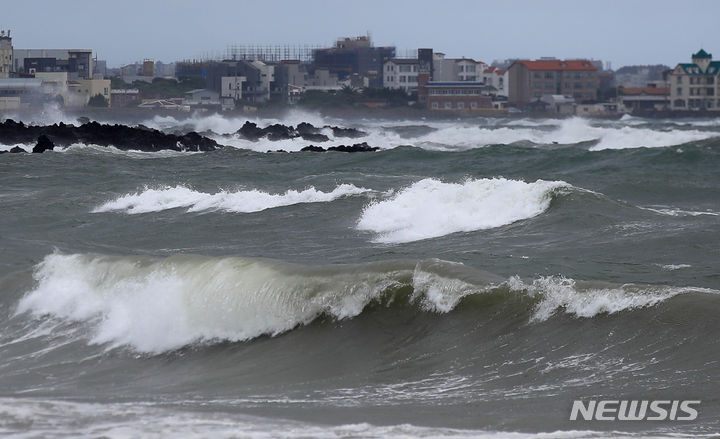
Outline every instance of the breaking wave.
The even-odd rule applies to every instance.
[[[354,141],[367,143],[384,149],[392,149],[399,146],[408,145],[430,150],[458,151],[495,145],[526,143],[537,145],[573,145],[581,143],[591,143],[590,150],[621,149],[647,147],[668,147],[718,137],[720,133],[706,128],[715,126],[696,122],[681,126],[673,125],[674,129],[663,129],[647,126],[647,122],[641,119],[627,118],[615,122],[593,121],[579,117],[566,119],[541,119],[501,120],[498,124],[482,120],[480,124],[455,122],[424,122],[396,122],[395,126],[404,126],[403,135],[381,123],[366,122],[350,124],[366,131],[367,135]],[[314,143],[300,138],[280,141],[252,141],[233,135],[247,119],[243,118],[230,118],[219,115],[192,115],[184,119],[167,116],[158,116],[143,123],[156,129],[171,130],[182,128],[202,132],[210,131],[216,134],[209,136],[221,144],[261,152],[280,150],[295,151]],[[278,123],[295,126],[301,122],[309,122],[318,127],[335,123],[344,124],[348,122],[329,120],[308,112],[294,111],[279,119],[250,119],[262,126]],[[330,140],[323,143],[323,147],[337,146],[349,143],[347,138],[334,138],[331,131],[323,130]]]
[[[359,188],[351,184],[341,184],[328,193],[310,187],[301,191],[291,190],[278,194],[273,194],[255,189],[251,190],[242,190],[233,192],[223,191],[213,194],[196,191],[184,186],[165,187],[158,189],[146,188],[141,192],[124,195],[112,201],[107,202],[94,209],[92,213],[120,211],[130,214],[154,212],[178,208],[188,208],[188,212],[194,212],[218,210],[229,212],[247,213],[261,211],[266,209],[302,203],[329,202],[342,197],[367,193],[369,189]]]
[[[116,257],[87,254],[50,254],[36,268],[34,274],[37,285],[22,298],[16,314],[30,313],[39,318],[48,317],[91,325],[90,343],[105,345],[109,348],[125,346],[142,353],[158,353],[197,343],[249,340],[264,335],[277,335],[325,316],[335,319],[349,319],[361,314],[372,303],[387,307],[414,306],[421,312],[448,313],[462,305],[466,298],[490,295],[502,303],[518,296],[526,299],[514,301],[513,315],[526,314],[530,324],[548,319],[561,311],[577,318],[588,318],[605,313],[614,313],[652,306],[679,294],[690,292],[719,293],[713,290],[659,286],[599,286],[561,277],[543,277],[527,283],[516,277],[504,281],[488,274],[476,272],[461,264],[433,260],[417,262],[387,261],[375,264],[312,267],[288,264],[275,261],[231,257],[217,258],[181,255],[161,259],[136,256]]]
[[[554,193],[562,189],[568,189],[573,186],[561,181],[547,181],[539,180],[533,183],[501,178],[467,180],[461,183],[447,183],[434,179],[423,179],[402,190],[388,199],[371,203],[364,210],[357,224],[359,230],[376,232],[376,242],[393,243],[403,243],[447,235],[452,233],[473,231],[498,227],[539,215],[549,208]]]

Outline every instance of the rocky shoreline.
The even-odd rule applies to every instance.
[[[80,125],[59,123],[51,125],[28,125],[8,119],[0,124],[0,143],[34,145],[32,153],[41,153],[58,147],[65,148],[78,143],[117,148],[124,151],[133,150],[146,152],[173,151],[206,152],[226,147],[215,140],[194,131],[186,133],[168,133],[141,125],[133,126],[118,124],[102,124],[94,121],[82,120]],[[330,130],[335,138],[362,138],[366,133],[357,129],[332,126],[316,127],[311,124],[303,122],[296,127],[279,124],[273,124],[262,128],[248,121],[234,134],[250,141],[258,141],[262,139],[276,141],[298,138],[314,142],[325,142],[331,139],[322,130]],[[319,152],[333,151],[344,152],[364,152],[375,151],[380,148],[363,143],[336,146],[325,148],[313,145],[305,147],[300,151]],[[26,153],[25,149],[16,146],[8,151],[0,151],[0,153]]]

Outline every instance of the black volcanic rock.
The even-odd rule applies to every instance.
[[[8,151],[11,153],[27,153],[27,151],[17,146],[15,146]]]
[[[340,137],[355,138],[362,137],[367,135],[367,133],[357,129],[353,128],[344,128],[333,126],[325,126],[331,129],[334,137]]]
[[[380,149],[379,147],[373,147],[369,146],[366,142],[362,142],[362,143],[351,145],[350,146],[342,145],[335,147],[330,147],[326,150],[330,151],[349,152],[351,153],[354,152],[369,152],[376,151]]]
[[[263,130],[258,127],[254,122],[246,121],[242,127],[236,132],[249,140],[256,140],[263,136]]]
[[[44,134],[39,136],[37,140],[37,144],[32,148],[32,153],[42,153],[48,150],[53,150],[55,144]]]
[[[163,150],[188,151],[210,151],[222,147],[213,140],[193,132],[180,136],[166,133],[146,127],[132,127],[124,125],[117,125],[102,124],[93,121],[80,126],[68,125],[62,123],[46,126],[25,125],[9,119],[0,124],[0,143],[16,143],[29,144],[37,142],[40,146],[39,137],[44,135],[49,143],[43,141],[46,146],[53,144],[57,146],[66,147],[75,143],[93,144],[101,146],[112,146],[121,150],[139,150],[149,152],[155,152]]]
[[[304,147],[299,151],[304,152],[324,152],[326,151],[325,148],[320,147],[318,146],[310,145],[305,147]]]
[[[354,152],[369,152],[376,151],[380,149],[379,147],[371,147],[365,142],[352,145],[342,145],[338,146],[330,147],[326,149],[318,146],[310,145],[301,149],[300,151],[315,152],[324,152],[328,151],[345,152],[351,153]]]
[[[309,123],[305,122],[298,124],[297,128],[280,124],[273,124],[263,128],[258,127],[256,123],[246,121],[244,124],[236,133],[251,141],[256,141],[262,138],[266,138],[271,141],[286,140],[300,137],[306,140],[314,142],[324,142],[329,140],[329,137],[320,131],[324,128],[331,129],[335,137],[339,137],[356,138],[365,136],[368,134],[355,128],[344,128],[333,126],[326,126],[322,128],[316,127]]]

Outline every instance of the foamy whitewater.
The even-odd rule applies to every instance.
[[[199,132],[227,146],[210,152],[144,152],[81,144],[41,154],[0,153],[0,436],[33,438],[232,437],[269,438],[487,438],[716,437],[720,411],[716,395],[720,358],[720,257],[720,118],[650,119],[632,116],[609,120],[514,117],[397,120],[372,118],[344,119],[295,110],[278,116],[173,113],[122,121],[113,119],[111,110],[96,113],[102,122],[149,126],[170,133]],[[696,420],[570,421],[570,411],[575,401],[700,401]],[[262,127],[275,123],[356,128],[366,134],[358,138],[335,137],[331,128],[321,128],[328,142],[247,140],[237,132],[248,119]],[[50,107],[34,115],[7,115],[37,124],[76,123],[75,117]],[[302,147],[347,145],[361,142],[381,148],[374,152],[299,152]],[[35,146],[0,141],[0,151]]]
[[[197,212],[209,210],[222,210],[228,212],[250,213],[272,208],[302,203],[330,202],[340,197],[365,193],[369,189],[359,188],[349,184],[343,184],[328,192],[323,192],[311,187],[301,191],[295,190],[289,190],[281,194],[272,194],[255,189],[243,191],[223,191],[213,194],[195,191],[183,186],[167,187],[160,189],[153,189],[145,188],[141,193],[127,194],[94,209],[93,212],[99,212],[122,211],[129,214],[138,214],[178,208],[188,208],[187,212]]]
[[[365,208],[358,223],[358,229],[377,232],[377,242],[402,243],[441,236],[451,233],[472,231],[502,226],[541,214],[549,207],[553,192],[561,188],[569,188],[565,182],[547,182],[539,180],[533,183],[496,178],[494,179],[468,180],[462,183],[446,183],[433,179],[424,179],[399,192],[390,199],[372,203]]]

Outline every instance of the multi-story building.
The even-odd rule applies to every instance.
[[[495,87],[497,96],[502,96],[507,97],[509,85],[508,76],[508,70],[500,69],[495,66],[491,66],[484,70],[482,81],[487,85]]]
[[[337,75],[340,81],[346,80],[354,74],[367,78],[370,87],[383,87],[383,66],[386,61],[395,57],[395,47],[375,47],[367,36],[352,38],[342,38],[337,41],[335,47],[313,50],[313,67],[328,69],[331,74]]]
[[[720,61],[712,61],[712,55],[702,50],[692,55],[692,63],[679,63],[668,76],[668,80],[670,88],[670,102],[672,110],[681,111],[720,111]]]
[[[453,82],[429,81],[429,74],[419,74],[419,83],[418,96],[420,102],[425,104],[427,108],[434,111],[438,111],[460,113],[470,113],[491,112],[494,108],[492,98],[487,95],[488,87],[483,82],[469,81],[457,81]]]
[[[82,80],[93,79],[93,70],[92,49],[15,49],[13,52],[13,67],[15,72],[27,74],[33,74],[37,72],[68,72],[70,80]]]
[[[509,87],[508,94],[508,99],[511,104],[521,106],[540,101],[543,95],[558,95],[572,97],[578,103],[596,100],[599,86],[597,67],[591,62],[587,60],[545,60],[527,61],[521,60],[513,63],[508,70]]]
[[[465,81],[478,82],[482,81],[483,73],[487,68],[487,64],[468,58],[445,58],[445,54],[436,51],[433,55],[433,65],[432,80],[446,82]]]
[[[417,91],[418,83],[418,73],[420,69],[420,61],[417,59],[408,59],[394,58],[385,62],[383,69],[383,86],[387,88],[396,89],[402,89],[409,93],[413,93]]]
[[[0,33],[0,78],[9,78],[12,70],[13,48],[9,29],[6,33],[3,29]]]

